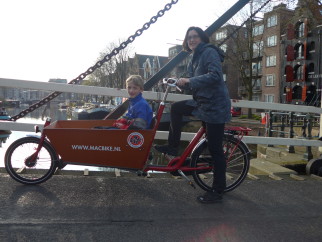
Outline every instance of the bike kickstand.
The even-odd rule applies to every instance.
[[[191,185],[195,190],[196,188],[193,182],[179,169],[180,170],[177,170],[180,175],[187,180],[189,185]]]

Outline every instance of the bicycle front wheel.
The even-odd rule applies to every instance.
[[[32,185],[37,184],[44,182],[50,178],[54,173],[57,166],[56,162],[58,158],[56,153],[50,144],[46,140],[43,145],[43,146],[36,157],[33,156],[38,146],[40,139],[36,137],[25,137],[16,141],[9,146],[6,152],[5,157],[5,167],[9,175],[15,180],[21,183],[26,184]]]
[[[249,150],[246,145],[234,137],[229,135],[225,135],[223,142],[223,148],[226,159],[227,164],[226,175],[226,187],[225,192],[231,191],[241,184],[245,178],[248,172],[250,163],[250,154]],[[205,170],[193,171],[193,177],[198,186],[200,186],[203,190],[207,191],[211,191],[213,183],[213,173],[211,168],[214,163],[212,159],[211,155],[208,149],[208,144],[206,138],[199,143],[199,144],[192,154],[192,159],[191,166],[200,168],[205,167]]]

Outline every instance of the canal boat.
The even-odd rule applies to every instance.
[[[11,118],[8,114],[5,108],[1,108],[0,111],[0,120],[9,120]]]

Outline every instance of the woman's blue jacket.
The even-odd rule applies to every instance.
[[[188,100],[187,104],[195,107],[195,108],[192,114],[203,121],[210,123],[225,123],[231,121],[231,103],[227,87],[223,79],[222,64],[224,57],[223,51],[214,45],[208,44],[202,42],[197,47],[192,56],[191,60],[187,66],[189,75],[190,82],[187,86],[192,90],[193,96],[193,100]]]

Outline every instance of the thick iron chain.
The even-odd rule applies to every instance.
[[[180,0],[171,0],[171,2],[165,5],[165,6],[162,10],[158,11],[157,15],[154,16],[139,29],[125,41],[121,43],[119,47],[114,48],[110,53],[106,55],[94,65],[88,68],[86,72],[82,73],[77,77],[69,82],[68,84],[78,84],[85,78],[90,74],[94,72],[96,69],[101,67],[105,62],[110,61],[113,56],[117,55],[120,51],[124,49],[131,43],[146,30],[149,29],[150,25],[154,23],[168,11],[172,8],[172,5],[177,3]],[[42,106],[46,104],[59,95],[63,92],[53,92],[38,102],[30,106],[26,109],[22,111],[18,114],[10,118],[9,121],[15,121],[25,116],[29,113]]]

